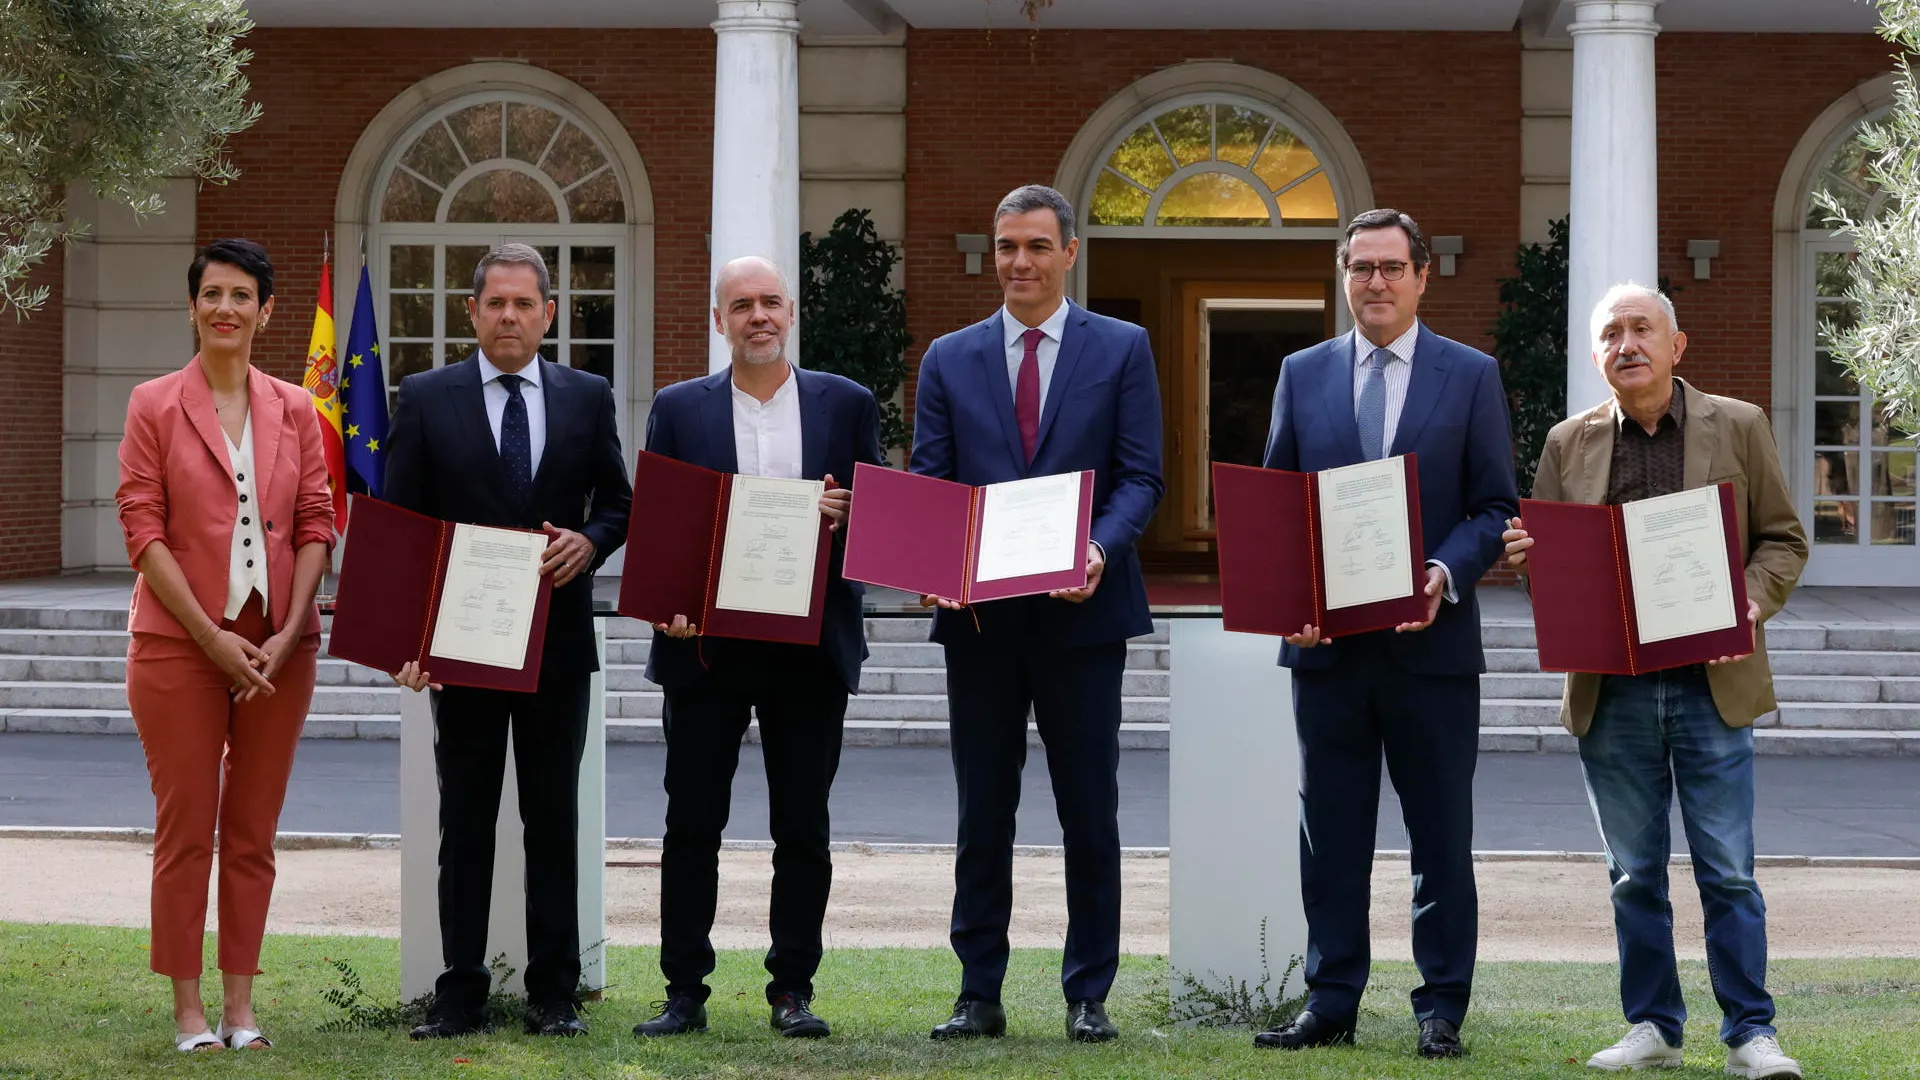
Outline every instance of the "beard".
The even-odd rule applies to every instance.
[[[731,349],[733,361],[736,365],[755,366],[764,366],[781,360],[784,354],[785,338],[778,338],[764,345],[756,346],[743,341],[733,343]]]

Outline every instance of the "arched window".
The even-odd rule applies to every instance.
[[[1330,228],[1339,222],[1334,187],[1317,151],[1284,117],[1251,102],[1215,96],[1205,100],[1176,100],[1126,134],[1111,148],[1094,180],[1086,222],[1091,227],[1132,227],[1137,230]]]
[[[404,375],[462,359],[476,346],[466,308],[475,264],[490,247],[509,240],[531,244],[547,259],[557,311],[541,350],[548,359],[599,373],[615,385],[616,400],[625,400],[627,376],[617,358],[627,353],[626,290],[619,286],[628,273],[628,202],[618,170],[598,137],[560,105],[519,92],[489,92],[458,99],[418,119],[395,145],[376,181],[369,251],[375,266],[375,289],[386,297],[382,319],[390,388]]]
[[[1888,195],[1867,176],[1868,154],[1859,136],[1860,125],[1872,117],[1851,126],[1835,144],[1817,172],[1806,199],[1803,238],[1803,279],[1811,286],[1802,293],[1812,354],[1811,405],[1811,473],[1809,518],[1817,561],[1881,562],[1881,552],[1910,562],[1916,542],[1916,440],[1892,429],[1874,397],[1855,381],[1828,348],[1822,326],[1850,324],[1857,315],[1845,296],[1854,254],[1850,239],[1838,233],[1812,192],[1826,192],[1857,221],[1880,215],[1887,209]]]

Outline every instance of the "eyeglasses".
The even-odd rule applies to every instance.
[[[1347,275],[1355,282],[1365,282],[1370,280],[1377,270],[1383,279],[1390,282],[1400,280],[1406,273],[1409,268],[1408,262],[1393,261],[1379,264],[1361,262],[1349,264],[1346,268]]]

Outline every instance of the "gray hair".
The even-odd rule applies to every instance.
[[[1030,184],[1015,189],[1004,197],[996,208],[993,220],[996,230],[999,221],[1003,216],[1023,214],[1042,209],[1053,210],[1059,224],[1062,245],[1073,241],[1076,234],[1074,210],[1066,198],[1057,190],[1041,184]]]
[[[1336,248],[1336,265],[1342,269],[1346,269],[1348,249],[1353,236],[1360,231],[1396,227],[1400,228],[1408,238],[1411,263],[1417,272],[1430,264],[1429,245],[1421,229],[1409,215],[1391,208],[1377,208],[1360,213],[1349,222]]]
[[[1611,286],[1595,305],[1590,316],[1590,340],[1597,343],[1610,318],[1613,308],[1622,300],[1634,297],[1650,298],[1656,301],[1668,320],[1670,332],[1678,333],[1679,329],[1675,308],[1670,298],[1662,291],[1631,281],[1626,281]]]
[[[736,258],[723,265],[715,275],[713,286],[713,305],[716,309],[722,306],[721,290],[723,285],[736,269],[748,265],[757,264],[771,271],[779,281],[783,296],[790,302],[796,299],[792,286],[784,270],[770,257],[758,255],[748,255]]]
[[[476,265],[473,278],[473,294],[477,298],[482,294],[488,269],[496,265],[524,265],[532,267],[537,275],[540,297],[543,302],[549,298],[550,288],[550,277],[548,267],[540,253],[531,246],[520,243],[505,243],[492,248]]]

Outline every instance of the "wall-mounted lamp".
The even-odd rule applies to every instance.
[[[1689,240],[1687,246],[1687,257],[1693,261],[1693,275],[1696,280],[1709,280],[1711,276],[1711,262],[1720,255],[1721,242],[1717,240]]]
[[[969,275],[978,275],[982,273],[982,263],[981,256],[989,250],[989,237],[984,234],[955,234],[956,249],[966,255],[965,268],[964,272]]]
[[[1456,272],[1456,258],[1464,253],[1464,237],[1456,235],[1431,237],[1430,252],[1438,258],[1438,273],[1442,276],[1454,276]]]

